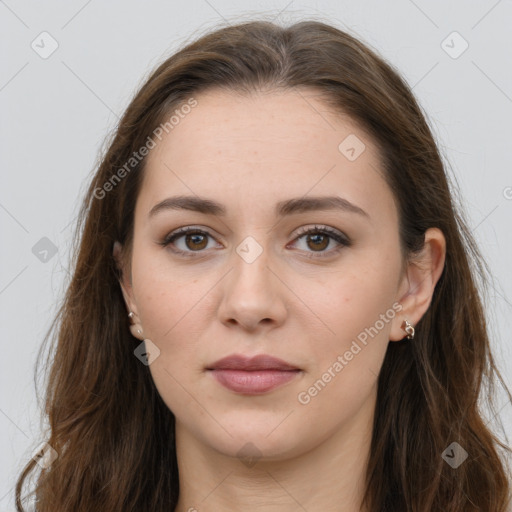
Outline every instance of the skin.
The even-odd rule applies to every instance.
[[[380,160],[376,145],[350,118],[330,111],[313,90],[266,92],[245,96],[217,90],[196,95],[198,105],[151,151],[135,212],[134,240],[131,261],[123,263],[121,244],[115,243],[114,257],[123,269],[122,289],[128,310],[134,311],[132,333],[140,339],[151,339],[161,354],[148,366],[157,389],[176,418],[176,444],[180,475],[180,497],[176,511],[322,511],[359,512],[371,435],[379,372],[389,342],[404,339],[403,319],[415,326],[428,308],[445,260],[445,239],[437,228],[427,230],[424,251],[413,261],[404,263],[400,250],[397,210],[392,193],[380,174]],[[247,355],[268,354],[286,360],[302,370],[293,381],[262,395],[252,396],[236,393],[220,385],[205,368],[214,361],[234,353]],[[330,195],[341,196],[365,210],[367,216],[341,210],[311,211],[276,218],[275,203],[292,198]],[[147,217],[154,204],[174,195],[191,195],[214,200],[226,206],[226,216],[172,209]],[[332,366],[362,332],[391,310],[396,313],[341,370],[333,373]],[[168,234],[186,225],[209,232],[211,236],[175,239],[174,247],[197,255],[188,259],[159,244]],[[352,240],[350,246],[341,246],[331,237],[301,236],[300,229],[316,226],[336,229]],[[357,159],[350,161],[337,147],[349,134],[354,134],[367,146]],[[262,253],[250,264],[236,252],[237,247],[249,235],[260,245]],[[331,379],[307,404],[299,403],[298,394],[307,390],[331,367]],[[252,465],[243,455],[247,452],[255,455]]]

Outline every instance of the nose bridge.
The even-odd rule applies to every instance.
[[[254,237],[247,237],[236,248],[232,256],[232,264],[233,268],[224,284],[222,302],[219,310],[219,314],[223,322],[237,323],[249,329],[255,329],[260,322],[267,323],[271,321],[278,324],[283,320],[286,310],[279,289],[279,281],[270,269],[272,265],[271,251],[262,245]]]
[[[269,249],[265,248],[251,237],[245,240],[236,248],[236,255],[233,255],[234,272],[232,278],[235,285],[243,290],[245,289],[253,294],[262,293],[268,293],[271,285],[268,278],[269,270]]]

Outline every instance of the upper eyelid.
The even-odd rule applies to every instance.
[[[314,224],[315,225],[305,226],[299,228],[300,231],[296,234],[292,241],[295,241],[305,236],[311,232],[317,231],[326,233],[337,245],[337,249],[341,246],[348,246],[352,244],[351,239],[343,232],[330,226]],[[167,235],[159,245],[169,245],[179,238],[181,238],[189,233],[203,234],[209,236],[219,243],[216,236],[209,231],[211,229],[197,226],[191,225],[178,228]],[[335,248],[329,251],[312,251],[312,255],[316,252],[319,254],[323,253],[328,254],[336,250]],[[178,248],[178,251],[189,253],[191,254],[205,252],[204,250],[198,251],[183,251]],[[341,241],[335,239],[336,235]]]
[[[181,235],[185,235],[190,232],[197,232],[200,234],[206,234],[214,239],[218,238],[211,232],[210,228],[206,228],[192,225],[179,228],[172,231],[165,236],[164,241]],[[313,225],[299,228],[300,232],[295,235],[295,238],[300,237],[311,231],[324,231],[328,234],[336,234],[343,238],[349,239],[349,237],[342,231],[327,225],[321,225],[315,224]]]

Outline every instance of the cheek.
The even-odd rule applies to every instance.
[[[396,313],[396,308],[392,308],[396,297],[396,285],[398,265],[394,265],[396,269],[388,265],[376,264],[370,260],[364,261],[361,257],[360,263],[348,266],[346,270],[330,274],[327,280],[311,289],[305,282],[301,294],[305,297],[317,319],[322,325],[323,332],[331,342],[338,340],[333,348],[339,349],[345,344],[358,337],[359,333],[366,333],[370,328],[375,338],[374,326],[386,336],[391,327],[391,321]],[[363,334],[359,339],[365,339]]]
[[[163,252],[141,251],[134,253],[132,276],[134,289],[137,300],[137,307],[144,330],[146,336],[167,344],[176,337],[175,333],[183,330],[190,317],[201,318],[199,311],[203,310],[208,300],[208,290],[213,286],[209,278],[203,274],[198,279],[198,273],[192,267],[180,268],[173,267]],[[197,329],[199,328],[196,323],[191,323]],[[187,337],[191,334],[187,330]]]
[[[378,375],[389,343],[389,335],[393,319],[399,314],[400,306],[395,300],[396,286],[400,261],[388,258],[382,252],[379,258],[360,258],[349,267],[350,271],[333,275],[310,293],[307,300],[315,312],[314,325],[319,326],[318,330],[309,327],[310,341],[309,350],[313,356],[308,378],[302,389],[305,393],[304,402],[314,402],[319,406],[333,400],[338,403],[356,407],[371,391]]]
[[[190,406],[182,386],[188,388],[190,384],[201,378],[201,371],[206,362],[204,354],[205,346],[208,342],[205,335],[208,331],[208,322],[211,321],[212,299],[213,295],[209,292],[216,281],[212,277],[202,274],[199,278],[197,271],[191,268],[184,271],[177,271],[166,262],[165,258],[142,252],[134,253],[132,272],[133,285],[137,300],[137,307],[142,324],[144,337],[152,341],[160,351],[159,355],[149,366],[154,382],[161,396],[171,409]]]
[[[208,287],[201,285],[202,281],[175,280],[167,275],[157,274],[148,268],[139,273],[138,307],[145,337],[151,340],[160,350],[159,356],[149,366],[152,378],[160,396],[170,410],[179,417],[187,417],[191,414],[199,418],[204,412],[192,398],[188,390],[193,389],[197,382],[201,380],[201,369],[205,363],[201,357],[204,349],[207,313],[206,309],[208,303],[206,293]]]
[[[331,312],[323,318],[334,333],[323,331],[324,335],[314,335],[312,329],[310,339],[315,342],[308,347],[312,362],[309,371],[294,398],[296,404],[310,428],[314,428],[315,418],[322,418],[324,428],[328,431],[334,431],[342,424],[355,417],[363,405],[376,396],[376,383],[389,342],[388,334],[395,311],[387,307],[388,302],[376,294],[372,295],[363,294],[361,287],[356,287],[350,291],[346,289],[338,294],[338,301],[325,299],[324,312]],[[385,320],[381,320],[380,314],[385,314]]]

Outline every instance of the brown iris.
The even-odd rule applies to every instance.
[[[307,242],[309,247],[312,248],[321,250],[326,248],[328,245],[329,241],[329,237],[324,234],[311,234],[307,236]],[[309,243],[313,240],[314,245],[310,247]]]
[[[207,244],[207,236],[203,234],[198,233],[185,234],[185,242],[188,248],[192,250],[197,250],[204,249]],[[188,242],[192,241],[193,245],[189,246]]]

